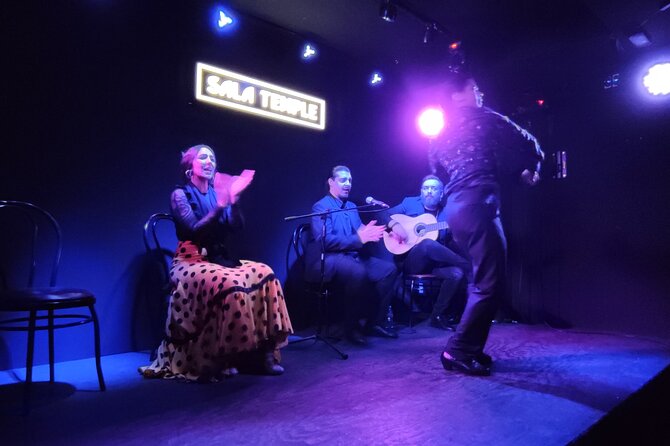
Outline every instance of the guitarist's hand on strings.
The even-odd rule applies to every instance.
[[[397,223],[393,224],[390,229],[389,236],[396,240],[397,242],[402,243],[407,241],[408,237],[406,232],[402,225]]]
[[[359,237],[363,244],[370,242],[375,242],[379,241],[382,237],[385,229],[385,227],[380,225],[376,225],[377,221],[373,220],[366,225],[362,225],[358,228],[357,233]]]

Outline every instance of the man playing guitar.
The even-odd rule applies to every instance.
[[[404,258],[403,269],[406,274],[433,274],[443,279],[441,288],[432,310],[430,325],[443,330],[452,330],[463,308],[452,309],[457,314],[452,314],[451,320],[445,314],[457,292],[465,287],[466,281],[465,277],[469,270],[469,262],[448,247],[450,238],[448,234],[442,201],[444,185],[436,175],[429,175],[423,178],[419,196],[407,197],[399,204],[386,211],[388,233],[384,233],[384,241],[388,250],[396,255],[408,252]]]

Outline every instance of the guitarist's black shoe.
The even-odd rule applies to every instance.
[[[449,321],[443,316],[432,316],[430,322],[430,326],[436,328],[443,330],[450,331],[455,331],[455,325],[449,323]]]

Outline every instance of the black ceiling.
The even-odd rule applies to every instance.
[[[586,43],[598,40],[609,41],[622,52],[635,51],[626,36],[641,26],[650,36],[654,47],[666,46],[670,41],[670,10],[660,11],[663,2],[656,0],[520,0],[516,1],[486,0],[393,0],[399,12],[393,24],[379,19],[380,0],[230,0],[226,3],[236,10],[304,36],[353,57],[383,66],[392,64],[400,65],[431,60],[443,53],[450,42],[460,40],[469,58],[488,65],[540,56],[561,46]],[[439,28],[446,31],[430,44],[422,43],[427,22],[436,22]]]

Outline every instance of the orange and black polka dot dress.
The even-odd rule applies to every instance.
[[[145,377],[181,378],[196,380],[203,378],[215,378],[230,365],[229,360],[236,353],[255,350],[270,340],[278,347],[286,345],[288,336],[292,329],[281,286],[272,269],[263,263],[244,260],[237,262],[227,260],[212,262],[214,258],[204,245],[213,246],[210,236],[223,226],[230,225],[235,216],[216,209],[214,191],[210,188],[207,194],[202,194],[200,203],[193,195],[197,190],[193,187],[176,190],[173,194],[173,211],[177,224],[179,242],[170,272],[173,291],[170,298],[165,338],[158,349],[156,361],[141,371]],[[185,226],[187,231],[192,231],[196,241],[182,239]],[[203,207],[207,214],[202,218],[196,215],[204,211],[193,207]],[[198,224],[207,230],[198,232]],[[211,206],[202,205],[202,198]],[[195,225],[187,225],[195,220]],[[227,262],[230,266],[219,264]]]

